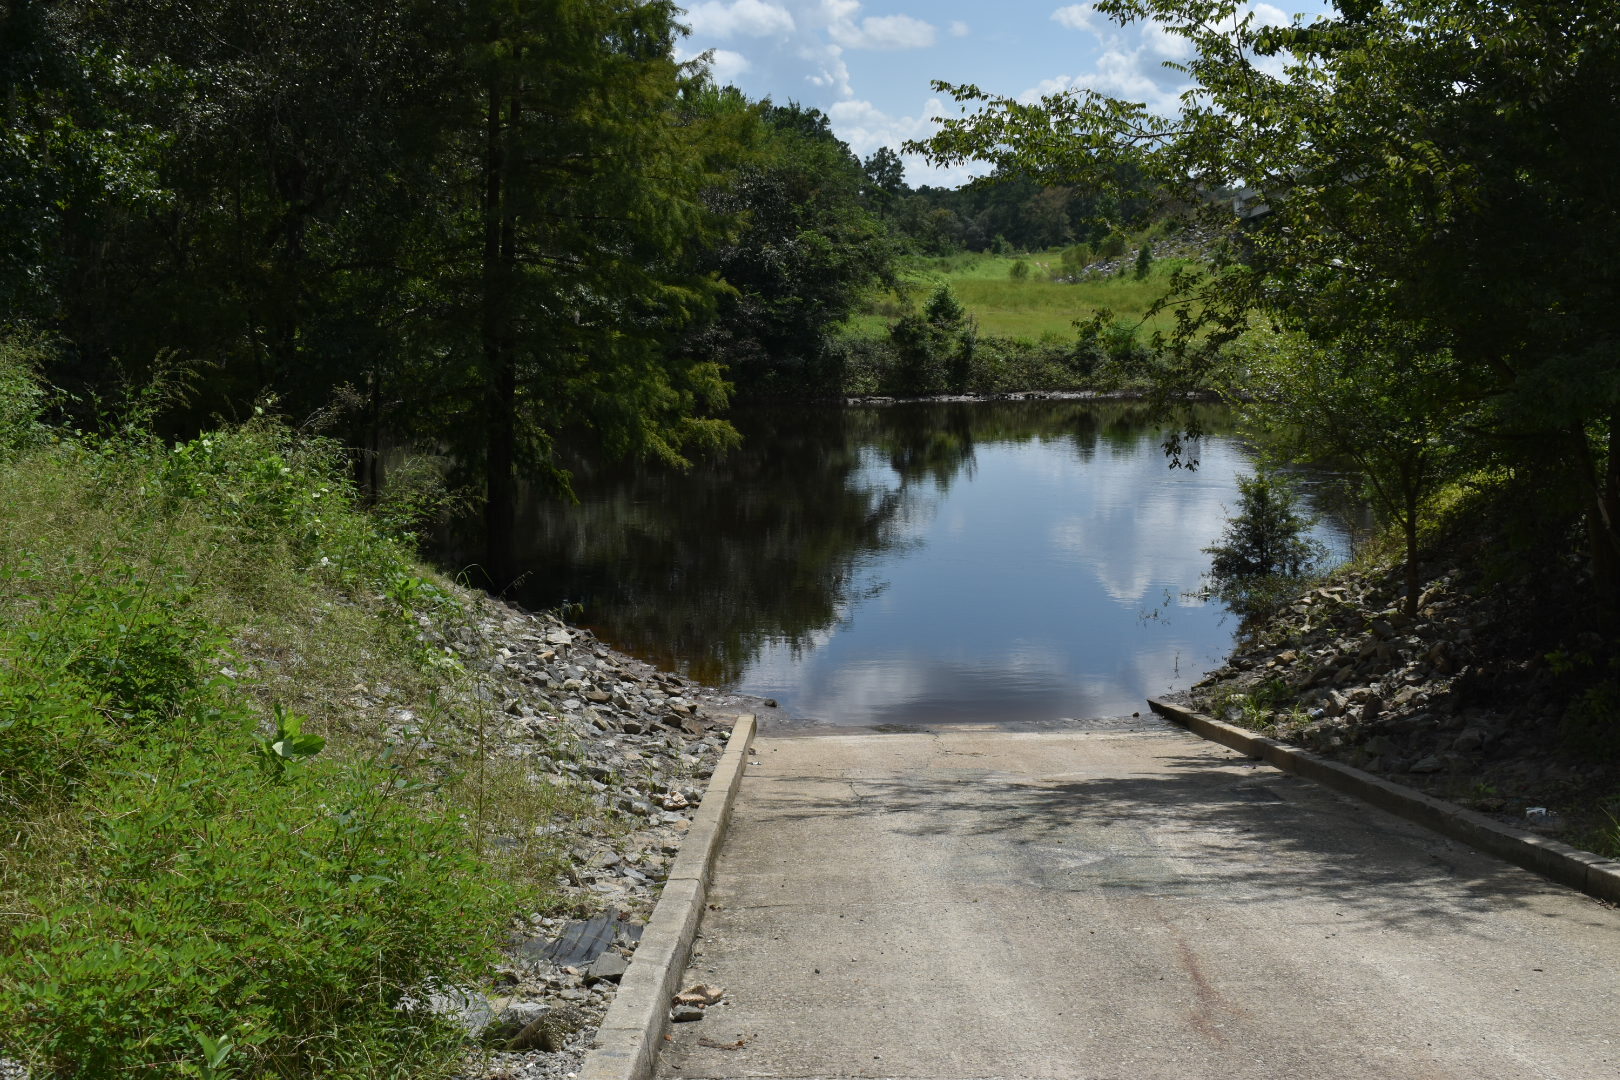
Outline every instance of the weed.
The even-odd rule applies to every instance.
[[[36,338],[0,335],[0,460],[40,441],[47,434],[39,421],[39,415],[45,403],[46,394],[34,372],[41,359],[42,351]]]
[[[0,796],[11,842],[0,853],[0,895],[9,923],[0,944],[0,1022],[8,1053],[50,1077],[375,1077],[435,1074],[458,1050],[460,1034],[429,1014],[400,1007],[426,984],[469,985],[486,970],[500,928],[513,911],[543,906],[579,806],[560,788],[517,797],[523,785],[503,768],[446,778],[443,764],[365,734],[352,694],[359,677],[418,702],[443,689],[443,724],[465,723],[464,670],[424,636],[423,625],[463,618],[459,602],[368,515],[361,513],[336,449],[265,416],[170,447],[129,426],[91,437],[60,431],[7,443],[0,461],[0,693]],[[524,835],[522,874],[506,850],[482,857],[489,836]]]
[[[1564,712],[1559,728],[1560,740],[1567,751],[1584,759],[1608,762],[1620,760],[1620,683],[1609,679],[1590,687],[1572,701]]]
[[[1228,690],[1216,697],[1213,703],[1216,715],[1232,723],[1255,730],[1264,731],[1274,730],[1281,723],[1302,723],[1309,719],[1298,707],[1293,705],[1293,692],[1281,678],[1273,676],[1255,684],[1246,691]],[[1285,706],[1292,706],[1291,711],[1279,713]]]

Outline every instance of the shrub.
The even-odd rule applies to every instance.
[[[431,1017],[401,1014],[401,1001],[430,982],[472,979],[488,956],[488,932],[516,903],[509,891],[485,881],[460,818],[438,807],[403,755],[297,764],[322,746],[282,712],[276,736],[256,737],[257,719],[229,680],[212,673],[224,640],[189,609],[190,588],[178,574],[147,578],[117,565],[107,576],[75,572],[73,589],[0,632],[0,716],[1,790],[12,807],[71,798],[88,816],[79,837],[49,855],[60,869],[21,889],[20,904],[38,915],[18,926],[0,963],[0,1013],[9,1048],[61,1078],[175,1075],[202,1057],[197,1035],[230,1039],[259,1075],[341,1075],[344,1060],[411,1059],[413,1046],[447,1038]]]
[[[1219,543],[1204,549],[1212,558],[1206,595],[1221,599],[1246,621],[1266,616],[1297,590],[1307,574],[1325,554],[1323,547],[1307,535],[1313,521],[1297,511],[1297,498],[1282,477],[1264,471],[1251,478],[1238,477],[1240,504],[1238,513],[1230,519]]]
[[[1078,276],[1093,260],[1093,252],[1090,245],[1082,243],[1074,245],[1064,250],[1061,255],[1061,263],[1064,275],[1070,277]]]
[[[198,1034],[234,1042],[251,1076],[377,1075],[357,1067],[372,1058],[405,1072],[424,1050],[453,1038],[430,1014],[401,1010],[408,998],[432,984],[464,984],[480,975],[491,954],[491,928],[514,906],[514,898],[480,872],[465,830],[429,802],[401,762],[335,760],[277,774],[256,768],[248,752],[253,718],[229,702],[190,714],[188,728],[166,753],[132,753],[96,792],[94,825],[63,861],[77,879],[73,896],[29,896],[40,915],[15,930],[13,966],[26,960],[28,972],[7,971],[0,999],[9,1046],[61,1078],[173,1076],[201,1058]]]
[[[1045,340],[1034,342],[973,335],[969,347],[955,352],[954,365],[937,362],[938,353],[906,355],[905,348],[915,348],[907,334],[925,340],[929,324],[915,315],[905,327],[894,327],[889,340],[849,338],[839,343],[838,352],[843,378],[842,390],[850,395],[936,393],[950,391],[988,394],[1035,390],[1076,390],[1096,387],[1106,373],[1111,382],[1123,381],[1117,373],[1105,372],[1110,362],[1107,348],[1088,343]],[[919,384],[935,387],[929,390],[918,390]]]
[[[210,432],[173,447],[160,474],[161,487],[172,504],[182,502],[197,509],[239,545],[286,545],[302,566],[321,566],[348,582],[385,575],[406,562],[403,551],[385,538],[376,524],[358,513],[352,487],[344,476],[341,449],[321,439],[298,439],[289,428],[262,416],[247,425]]]
[[[105,756],[151,735],[161,736],[179,711],[188,708],[209,677],[203,663],[223,649],[223,636],[202,623],[187,607],[189,590],[177,573],[155,583],[126,561],[96,561],[70,570],[67,591],[43,597],[31,615],[19,617],[0,634],[10,661],[0,666],[0,805],[18,805],[65,794]],[[7,576],[20,585],[30,574],[26,560]]]
[[[1607,762],[1620,761],[1620,684],[1611,679],[1596,683],[1571,701],[1564,711],[1559,727],[1560,741],[1566,751],[1583,759]]]
[[[1136,279],[1141,280],[1146,278],[1150,271],[1153,260],[1153,252],[1151,243],[1144,241],[1138,251],[1135,261],[1134,270]]]
[[[46,396],[35,374],[40,358],[38,344],[29,338],[0,333],[0,459],[36,442],[44,434],[38,418]]]
[[[942,284],[932,294],[921,315],[910,315],[896,322],[890,329],[890,340],[896,354],[894,390],[911,396],[963,391],[967,388],[977,341],[976,325],[947,285]]]

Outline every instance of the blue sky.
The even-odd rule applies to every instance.
[[[827,113],[836,132],[862,159],[884,144],[896,148],[904,139],[925,137],[935,128],[931,117],[957,114],[954,102],[929,90],[930,79],[976,84],[989,92],[1020,98],[1079,85],[1169,111],[1185,85],[1181,75],[1162,66],[1185,55],[1186,42],[1155,25],[1120,28],[1083,4],[1013,0],[999,4],[958,0],[684,0],[692,33],[680,46],[683,58],[713,50],[711,69],[718,82],[734,84],[752,96],[816,107]],[[1292,13],[1320,13],[1328,6],[1316,0],[1253,0],[1248,5],[1263,22],[1285,22]],[[956,186],[979,169],[934,170],[919,159],[907,159],[907,182]]]

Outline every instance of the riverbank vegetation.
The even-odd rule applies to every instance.
[[[1454,489],[1446,506],[1432,514],[1421,535],[1419,569],[1422,590],[1416,612],[1408,615],[1403,541],[1397,532],[1367,546],[1352,562],[1295,588],[1270,591],[1264,613],[1250,621],[1230,659],[1195,685],[1189,698],[1202,711],[1605,856],[1620,859],[1620,747],[1611,635],[1595,621],[1579,559],[1554,531],[1533,542],[1497,493]]]
[[[148,423],[169,392],[160,384],[99,408],[89,431],[50,422],[58,394],[38,379],[37,354],[14,343],[0,350],[0,708],[0,805],[9,826],[0,866],[0,1071],[42,1077],[432,1077],[496,1075],[480,1054],[504,1047],[539,1010],[549,1017],[544,1044],[576,1063],[610,993],[513,950],[548,945],[570,918],[613,905],[627,919],[645,919],[667,866],[726,733],[700,690],[616,656],[554,617],[526,614],[446,580],[417,561],[412,530],[443,498],[429,471],[398,467],[383,494],[363,507],[342,446],[288,424],[267,401],[248,419],[175,441],[151,434]]]
[[[1185,4],[1169,0],[1105,0],[1097,9],[1124,22],[1150,19],[1189,44],[1191,89],[1179,118],[1159,117],[1137,104],[1081,90],[1052,95],[1033,105],[994,97],[972,86],[940,86],[979,109],[915,148],[945,163],[974,158],[1051,183],[1104,188],[1122,175],[1150,177],[1162,195],[1228,238],[1208,263],[1176,275],[1159,309],[1176,314],[1175,332],[1158,337],[1166,388],[1221,384],[1246,397],[1257,420],[1307,434],[1296,453],[1350,459],[1367,479],[1385,515],[1412,536],[1424,499],[1445,483],[1531,482],[1541,514],[1583,530],[1588,568],[1605,610],[1620,611],[1620,390],[1614,359],[1619,335],[1611,265],[1620,222],[1600,190],[1614,127],[1589,140],[1553,139],[1548,132],[1584,130],[1614,87],[1613,5],[1516,3],[1483,9],[1441,0],[1342,5],[1336,15],[1310,24],[1264,25],[1243,4]]]
[[[362,679],[382,694],[467,712],[462,665],[423,640],[423,626],[456,620],[460,603],[375,516],[360,511],[337,447],[264,415],[171,444],[144,429],[140,400],[96,432],[46,426],[40,412],[50,402],[23,350],[11,345],[0,359],[0,747],[0,798],[9,832],[1,853],[0,1052],[30,1062],[36,1076],[426,1076],[445,1066],[465,1036],[443,1018],[406,1005],[435,985],[465,985],[487,970],[504,923],[522,902],[545,905],[554,851],[526,851],[527,873],[480,853],[499,808],[480,797],[482,776],[429,751],[431,735],[391,741],[355,714],[351,698]],[[561,791],[536,817],[571,814]]]

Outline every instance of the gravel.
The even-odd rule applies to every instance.
[[[554,615],[528,613],[481,596],[475,598],[475,617],[465,626],[447,629],[423,623],[424,642],[444,649],[486,678],[502,719],[499,732],[482,732],[488,752],[530,761],[536,782],[565,785],[586,793],[602,813],[569,839],[575,863],[563,888],[583,909],[618,911],[619,927],[604,955],[564,966],[538,958],[546,945],[569,932],[570,919],[536,914],[514,922],[496,988],[482,988],[495,1016],[527,1019],[544,1010],[577,1009],[583,1022],[554,1049],[488,1050],[467,1060],[456,1080],[564,1080],[575,1075],[616,990],[617,974],[631,954],[698,806],[737,715],[764,703],[725,694],[652,667],[605,647],[590,631],[568,625]],[[458,738],[476,743],[476,732],[461,731]]]

